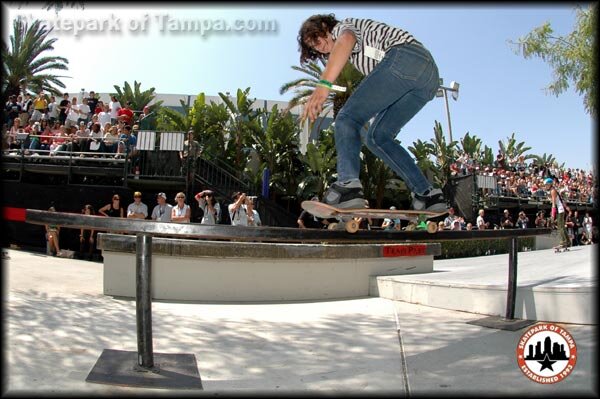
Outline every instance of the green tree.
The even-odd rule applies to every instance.
[[[305,103],[312,94],[323,72],[323,68],[316,62],[312,61],[300,66],[292,66],[293,69],[309,76],[303,77],[284,84],[280,89],[280,94],[283,94],[292,89],[295,89],[295,95],[289,102],[289,108]],[[330,91],[327,99],[324,105],[323,110],[332,109],[334,118],[358,85],[364,77],[353,65],[348,62],[344,67],[335,82],[335,84],[346,87],[346,91],[342,92]]]
[[[260,164],[253,174],[247,169],[247,174],[254,176],[254,184],[259,183],[262,178],[262,172],[265,168],[269,169],[271,175],[270,182],[270,192],[273,200],[277,195],[291,197],[296,195],[298,182],[299,142],[298,138],[299,128],[294,116],[287,112],[281,112],[275,104],[268,115],[265,113],[262,118],[266,119],[262,130],[253,132],[250,138],[252,142],[251,146],[260,160]]]
[[[246,165],[248,153],[250,149],[249,144],[249,137],[259,132],[261,127],[259,118],[263,110],[251,108],[256,99],[250,99],[248,95],[250,90],[249,87],[244,90],[238,89],[236,95],[235,102],[230,99],[229,96],[220,92],[218,94],[226,105],[230,117],[227,126],[226,145],[228,161],[235,170],[243,171]]]
[[[404,182],[398,178],[392,170],[379,158],[367,150],[362,152],[363,156],[363,160],[361,166],[360,178],[363,186],[363,190],[366,198],[370,200],[370,207],[380,209],[383,207],[384,200],[388,200],[396,204],[403,202],[408,199],[409,192]]]
[[[30,26],[19,17],[13,21],[13,33],[10,37],[10,50],[3,40],[2,43],[2,66],[3,70],[2,91],[2,96],[5,101],[9,95],[17,95],[21,92],[32,91],[36,93],[42,90],[59,96],[62,91],[54,86],[65,89],[65,85],[59,79],[65,77],[52,74],[51,70],[67,70],[68,60],[64,57],[45,55],[54,49],[54,44],[58,39],[47,39],[52,29],[48,29],[36,20]]]
[[[597,8],[597,3],[593,2],[585,10],[577,5],[577,21],[573,31],[565,36],[556,36],[549,22],[543,24],[515,42],[509,40],[516,54],[522,54],[524,58],[538,57],[548,63],[553,69],[553,80],[547,88],[548,92],[557,96],[569,88],[570,84],[574,84],[577,92],[583,96],[584,106],[587,112],[596,117],[597,113],[596,93],[596,77],[598,59],[596,42]]]
[[[521,142],[517,143],[514,131],[511,136],[512,137],[508,137],[506,142],[499,140],[498,144],[501,151],[504,155],[506,160],[509,165],[517,161],[519,157],[523,155],[525,159],[531,159],[535,157],[534,155],[530,154],[524,154],[532,148],[525,146],[525,142]]]
[[[162,100],[158,101],[153,104],[149,103],[154,100],[156,96],[154,87],[143,91],[140,90],[141,82],[134,81],[134,85],[133,90],[129,82],[124,82],[123,89],[117,85],[113,85],[117,93],[110,93],[116,96],[121,104],[123,105],[128,102],[132,103],[131,110],[140,112],[147,104],[150,108],[150,112],[157,112],[163,102]]]
[[[300,156],[304,169],[304,175],[298,185],[297,196],[300,199],[307,199],[315,195],[322,199],[325,190],[336,177],[336,152],[333,137],[333,129],[323,129],[317,144],[309,142],[307,146],[306,154]]]
[[[434,176],[433,183],[438,185],[440,188],[445,186],[445,184],[449,181],[451,174],[451,165],[457,158],[456,153],[457,141],[451,141],[450,143],[446,143],[445,135],[444,135],[441,124],[437,121],[435,121],[434,136],[431,141],[433,148],[433,155],[436,159],[434,171]]]

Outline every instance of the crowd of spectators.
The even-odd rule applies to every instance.
[[[2,150],[24,151],[24,155],[58,155],[75,152],[82,156],[123,157],[128,154],[134,155],[136,151],[137,130],[155,129],[155,120],[147,105],[142,112],[132,111],[130,102],[123,104],[114,96],[106,103],[99,99],[94,91],[90,91],[88,96],[80,99],[76,96],[70,97],[68,93],[64,93],[62,99],[40,91],[34,99],[29,93],[22,96],[11,95],[5,106],[6,119],[3,128]]]
[[[595,175],[593,171],[587,171],[577,168],[569,168],[559,167],[557,162],[546,164],[539,164],[535,159],[527,164],[524,154],[515,159],[506,159],[503,153],[499,150],[493,165],[482,165],[470,158],[468,154],[463,152],[456,161],[451,164],[451,173],[453,177],[471,174],[491,177],[492,187],[479,188],[484,196],[500,196],[533,199],[546,199],[548,194],[544,190],[543,178],[553,177],[561,196],[567,201],[583,203],[594,203],[597,194],[594,190]]]

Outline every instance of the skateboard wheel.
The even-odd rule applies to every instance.
[[[359,223],[355,220],[350,220],[345,223],[346,230],[347,232],[352,233],[352,234],[357,232],[359,228]]]
[[[335,223],[330,223],[328,226],[328,230],[333,230],[337,229],[337,223],[333,222]]]
[[[432,234],[437,232],[437,224],[434,222],[428,221],[427,224],[427,229],[428,233]]]

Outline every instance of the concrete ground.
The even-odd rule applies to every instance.
[[[573,373],[559,384],[541,385],[530,380],[518,369],[515,351],[523,330],[513,332],[470,325],[468,321],[480,319],[481,315],[439,309],[373,297],[332,301],[261,304],[171,303],[156,301],[152,303],[154,353],[191,353],[195,355],[204,391],[148,389],[89,383],[85,380],[104,349],[137,351],[135,301],[104,296],[102,292],[102,264],[8,249],[4,261],[4,303],[5,359],[3,395],[57,396],[66,394],[116,396],[128,395],[159,396],[245,394],[364,394],[383,393],[396,396],[447,395],[517,395],[562,396],[570,394],[597,396],[597,325],[563,324],[576,340],[578,359]],[[550,258],[560,262],[560,256]]]

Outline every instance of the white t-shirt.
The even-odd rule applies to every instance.
[[[77,121],[79,117],[79,113],[77,112],[79,109],[80,104],[71,104],[71,106],[69,112],[67,116],[67,119],[73,121]]]
[[[208,211],[207,203],[204,198],[199,198],[199,206],[203,211],[203,216],[200,224],[217,224],[220,219],[221,209],[219,203],[215,203],[214,208],[216,212],[216,216]]]
[[[98,121],[100,124],[102,129],[104,129],[105,124],[111,122],[111,115],[109,112],[105,112],[103,111],[98,114]]]
[[[248,226],[248,221],[247,212],[245,204],[243,204],[239,207],[237,211],[234,212],[233,209],[234,204],[229,204],[228,209],[232,225],[237,226]]]
[[[82,119],[86,119],[89,113],[91,112],[89,107],[87,104],[83,103],[79,105],[79,109],[80,113],[78,117]]]
[[[117,114],[118,111],[121,107],[122,109],[120,102],[118,101],[114,102],[112,100],[109,104],[110,112],[110,117],[116,119],[118,115]]]

